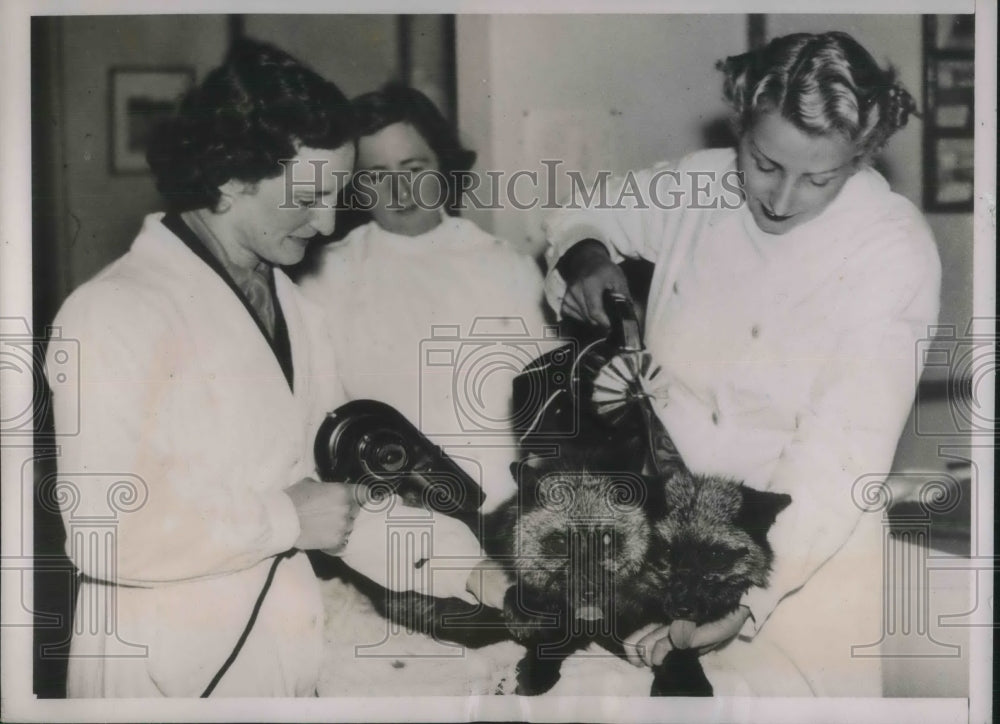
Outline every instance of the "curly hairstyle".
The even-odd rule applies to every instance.
[[[447,211],[456,214],[457,196],[457,177],[470,170],[476,159],[476,152],[462,147],[457,131],[428,97],[418,90],[397,82],[390,82],[378,90],[360,95],[351,101],[356,115],[357,137],[372,135],[395,123],[408,123],[422,136],[437,158],[439,169],[447,185],[448,191]]]
[[[917,105],[911,94],[898,82],[894,68],[882,69],[867,50],[845,32],[828,32],[821,34],[798,33],[776,38],[762,48],[719,61],[716,66],[725,76],[724,97],[734,109],[734,129],[739,136],[751,125],[756,115],[763,111],[776,111],[806,133],[816,135],[840,134],[855,143],[862,155],[869,156],[879,151],[896,131],[905,126],[911,113],[916,115]]]
[[[372,135],[393,124],[403,122],[412,125],[424,139],[435,154],[441,171],[448,177],[453,172],[467,171],[475,163],[476,153],[462,147],[457,132],[428,97],[418,90],[400,83],[392,82],[375,91],[363,94],[353,99],[352,103],[357,119],[357,133],[359,137]]]
[[[175,115],[155,130],[146,155],[156,179],[157,187],[173,211],[218,207],[220,186],[231,180],[253,183],[282,173],[281,161],[295,157],[299,146],[331,150],[353,141],[355,126],[352,107],[338,88],[280,49],[265,43],[244,39],[234,44],[221,66],[215,69],[183,98]]]

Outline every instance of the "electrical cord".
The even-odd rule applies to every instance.
[[[210,696],[218,684],[235,661],[249,636],[254,626],[265,597],[271,586],[277,569],[281,562],[297,553],[297,549],[293,548],[276,556],[271,566],[263,586],[257,598],[249,619],[241,635],[234,648],[225,662],[199,697],[206,698]]]

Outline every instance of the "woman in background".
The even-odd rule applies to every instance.
[[[487,493],[483,511],[492,510],[517,490],[508,467],[517,455],[517,442],[512,432],[511,379],[548,347],[541,271],[534,260],[508,243],[445,211],[457,174],[469,170],[476,154],[461,147],[455,131],[426,95],[406,86],[390,85],[352,101],[359,125],[352,204],[370,209],[372,220],[323,250],[314,271],[299,279],[303,292],[326,311],[336,348],[338,374],[350,399],[375,399],[393,406],[458,463]],[[520,658],[513,642],[455,656],[457,651],[420,634],[387,638],[386,625],[356,592],[335,580],[326,584],[328,675],[321,681],[320,694],[464,695],[493,693],[501,669]],[[453,557],[452,568],[471,570],[466,587],[487,603],[500,605],[507,583],[503,574],[484,561],[478,542],[464,526],[438,516],[433,520],[434,556]],[[383,584],[385,524],[363,518],[356,526],[344,561]],[[439,585],[429,592],[444,596],[458,594]],[[405,666],[408,657],[419,658],[412,667]],[[398,505],[387,515],[401,514]]]
[[[510,429],[510,380],[543,350],[545,327],[542,275],[534,259],[480,229],[475,223],[444,212],[451,182],[474,163],[475,153],[462,148],[455,132],[431,101],[417,90],[393,84],[380,90],[357,97],[352,104],[359,120],[354,202],[370,207],[372,220],[324,249],[316,271],[299,280],[304,293],[328,311],[337,343],[339,371],[349,397],[378,399],[395,407],[435,443],[440,445],[481,484],[487,494],[486,509],[492,508],[516,490],[508,469],[517,449]]]
[[[937,318],[941,268],[933,238],[921,214],[868,164],[891,135],[904,125],[915,104],[906,90],[848,34],[793,34],[720,63],[738,137],[737,149],[697,151],[678,162],[632,175],[645,196],[623,207],[557,211],[548,223],[548,300],[561,314],[606,325],[601,299],[606,288],[628,293],[624,277],[615,262],[630,256],[656,263],[644,330],[647,347],[660,368],[653,404],[688,466],[697,473],[730,476],[756,488],[791,494],[792,502],[768,534],[776,559],[768,588],[751,590],[732,616],[699,626],[686,641],[671,641],[669,628],[655,625],[630,636],[636,665],[659,662],[672,646],[696,647],[717,694],[881,696],[882,690],[877,645],[881,638],[883,588],[881,516],[863,513],[866,483],[885,479],[912,402],[921,366],[915,350]],[[744,203],[730,204],[734,178]],[[607,197],[617,198],[614,181]]]

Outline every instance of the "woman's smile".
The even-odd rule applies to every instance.
[[[758,227],[767,234],[783,234],[821,214],[857,169],[856,158],[858,150],[852,142],[838,135],[817,136],[806,133],[776,111],[764,110],[757,114],[753,123],[741,138],[738,148],[738,168],[744,175],[744,190],[750,200],[749,209]]]
[[[782,215],[776,214],[765,204],[759,201],[758,202],[764,215],[770,220],[776,223],[778,223],[786,221],[794,216],[794,214],[786,214]]]

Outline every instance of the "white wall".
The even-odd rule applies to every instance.
[[[611,170],[622,170],[681,155],[704,146],[703,125],[726,115],[721,96],[721,79],[714,67],[716,59],[746,50],[746,15],[689,16],[685,15],[507,15],[479,16],[459,15],[457,20],[459,125],[470,145],[479,152],[478,170],[500,170],[510,175],[521,166],[526,138],[526,117],[553,111],[609,113],[614,147]],[[534,215],[510,207],[494,211],[469,210],[465,215],[497,234],[537,251],[538,244],[528,239]],[[553,134],[550,159],[565,150],[565,139]]]

